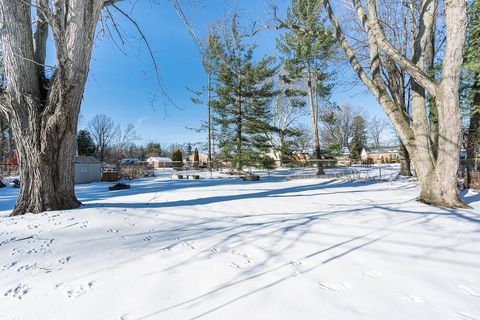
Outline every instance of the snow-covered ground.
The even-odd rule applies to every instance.
[[[18,190],[11,188],[0,189],[0,319],[274,319],[480,319],[480,194],[470,193],[464,197],[474,210],[454,210],[430,207],[416,202],[418,188],[411,182],[338,181],[325,179],[287,181],[283,178],[275,177],[257,182],[245,182],[239,179],[211,179],[174,181],[161,177],[134,181],[130,190],[108,192],[105,182],[77,186],[78,196],[85,205],[81,209],[9,218]]]

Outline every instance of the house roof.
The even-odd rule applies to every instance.
[[[75,156],[75,163],[84,163],[82,164],[91,163],[96,163],[94,164],[102,163],[99,160],[92,156]]]
[[[165,157],[150,157],[145,161],[150,162],[171,162],[173,161],[169,158]]]
[[[375,153],[395,153],[399,151],[399,147],[397,146],[384,146],[386,147],[373,148],[369,148],[365,151],[370,154]]]

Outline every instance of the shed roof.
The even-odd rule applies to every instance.
[[[147,160],[147,162],[171,162],[173,161],[169,158],[163,157],[149,157]]]

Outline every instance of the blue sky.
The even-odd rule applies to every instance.
[[[149,1],[141,0],[134,5],[129,1],[121,2],[118,6],[129,13],[137,21],[148,40],[155,54],[167,90],[171,98],[179,108],[164,105],[159,99],[155,104],[151,103],[152,94],[156,92],[158,87],[156,82],[151,59],[133,24],[111,9],[126,39],[126,43],[118,48],[110,37],[99,34],[94,48],[88,81],[81,110],[80,128],[86,127],[89,120],[97,114],[106,114],[123,127],[133,122],[140,137],[139,144],[157,140],[163,144],[191,142],[202,142],[206,140],[205,134],[189,130],[185,127],[199,127],[202,120],[206,118],[206,107],[190,103],[191,93],[185,88],[200,89],[205,85],[206,78],[200,63],[199,52],[185,27],[168,0],[161,0],[155,5]],[[235,2],[222,0],[202,0],[183,8],[199,35],[204,35],[210,23],[220,19],[234,7],[240,12],[245,25],[249,25],[255,20],[261,23],[269,18],[268,0],[252,0]],[[362,85],[354,88],[341,86],[334,89],[333,100],[339,104],[348,103],[361,107],[370,115],[384,116],[375,100],[368,94]],[[276,31],[265,31],[257,35],[255,40],[258,44],[257,56],[276,55],[275,44]],[[336,77],[341,80],[352,78],[353,74],[346,69]]]

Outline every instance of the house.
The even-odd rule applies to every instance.
[[[171,168],[172,166],[172,161],[170,158],[162,157],[148,157],[146,161],[147,163],[155,168]]]
[[[80,184],[84,183],[97,182],[101,180],[102,174],[102,163],[93,156],[75,156],[75,173],[74,180],[75,184]]]
[[[370,161],[374,163],[384,163],[397,162],[399,158],[399,147],[393,146],[388,147],[372,148],[362,150],[361,157],[362,161]]]
[[[199,154],[199,166],[207,166],[208,162],[208,156],[204,154],[200,153]],[[194,162],[194,153],[190,155],[186,159],[188,163],[193,164]]]

